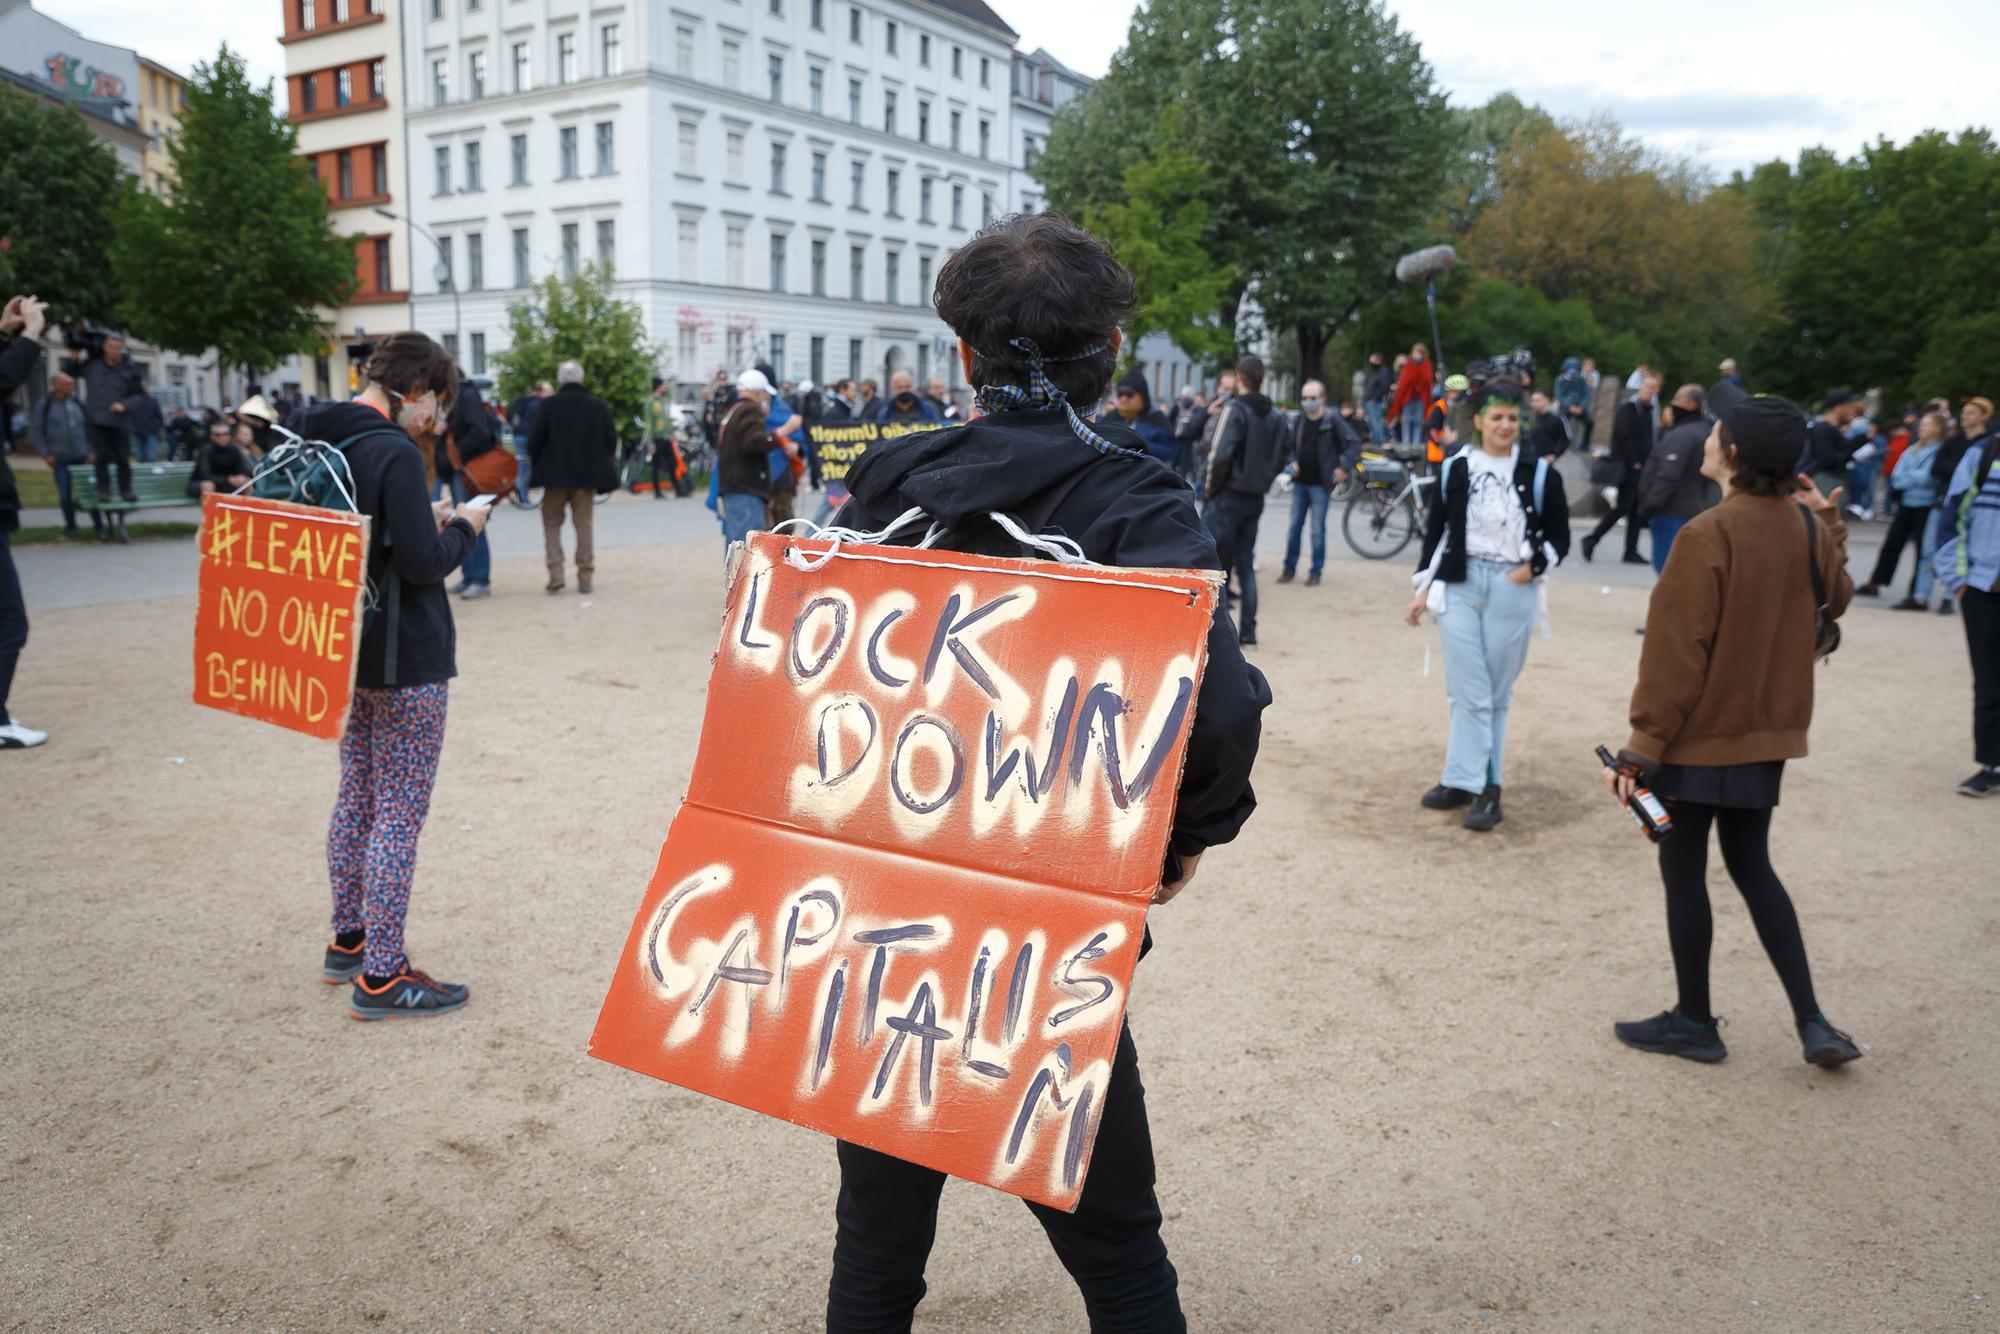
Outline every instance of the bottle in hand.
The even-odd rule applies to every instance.
[[[1628,811],[1653,843],[1660,843],[1673,832],[1672,818],[1662,802],[1649,788],[1639,783],[1625,802]],[[1621,766],[1605,746],[1600,745],[1595,748],[1597,756],[1606,768],[1625,773],[1636,778],[1637,773],[1628,766]]]

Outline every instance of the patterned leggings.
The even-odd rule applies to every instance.
[[[365,928],[364,972],[373,977],[393,976],[406,966],[402,939],[419,837],[427,813],[445,730],[447,687],[445,683],[388,689],[355,689],[350,719],[340,745],[341,781],[328,833],[327,856],[333,899],[332,926],[335,934]]]

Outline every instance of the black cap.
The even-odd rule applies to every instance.
[[[1858,396],[1849,391],[1841,390],[1835,390],[1827,395],[1823,401],[1820,409],[1822,413],[1829,411],[1835,407],[1858,401]]]
[[[1802,410],[1788,400],[1775,395],[1753,395],[1726,379],[1712,386],[1708,392],[1709,412],[1727,426],[1741,465],[1752,472],[1775,472],[1794,468],[1806,450],[1806,418]]]

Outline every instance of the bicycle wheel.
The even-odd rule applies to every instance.
[[[1404,549],[1415,535],[1417,528],[1416,510],[1383,488],[1367,488],[1350,499],[1343,512],[1342,525],[1343,536],[1353,550],[1364,559],[1383,560],[1392,558]]]
[[[649,479],[650,459],[650,451],[642,447],[633,450],[626,458],[621,468],[620,481],[623,488],[636,494],[640,483]]]

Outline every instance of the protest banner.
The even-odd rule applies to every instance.
[[[1073,1210],[1086,1172],[1150,898],[1159,882],[1220,576],[1195,571],[1114,569],[870,545],[840,547],[815,570],[829,543],[756,533],[735,561],[694,772],[619,960],[589,1048],[598,1058],[1018,1195]]]
[[[204,497],[194,655],[194,699],[197,704],[247,716],[324,739],[337,739],[343,731],[353,695],[371,525],[367,516],[254,497],[211,493]]]
[[[944,429],[948,422],[889,423],[815,418],[807,422],[807,429],[819,462],[819,474],[822,482],[844,485],[847,474],[864,453],[873,445],[902,438],[907,435]]]

